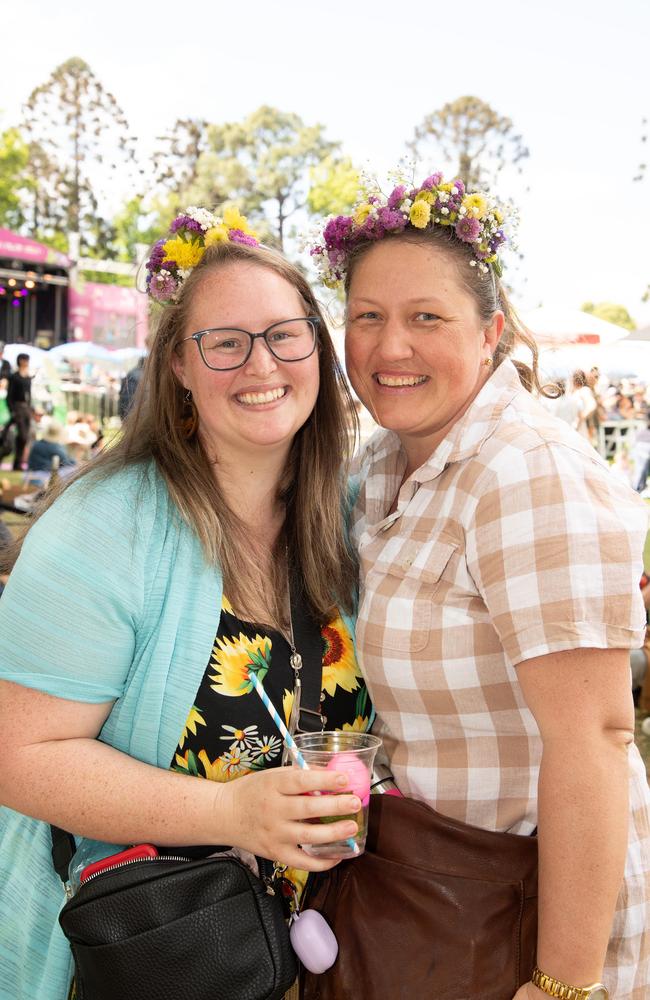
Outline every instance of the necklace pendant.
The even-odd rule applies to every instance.
[[[296,672],[300,671],[302,667],[302,658],[300,654],[296,651],[291,653],[290,662],[292,669]]]

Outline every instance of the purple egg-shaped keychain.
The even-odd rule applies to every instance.
[[[291,944],[295,953],[306,969],[315,974],[321,974],[331,967],[336,959],[338,952],[338,945],[335,935],[324,918],[318,911],[309,909],[301,912],[294,912],[289,931]]]

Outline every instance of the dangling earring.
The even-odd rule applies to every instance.
[[[191,390],[187,389],[183,397],[185,405],[185,411],[181,420],[181,426],[183,434],[186,439],[192,438],[197,432],[199,421],[198,412],[195,404],[193,400]]]
[[[489,356],[484,359],[483,364],[484,366],[489,367],[493,365],[493,358]]]

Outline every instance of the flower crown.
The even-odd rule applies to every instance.
[[[344,282],[350,254],[357,245],[409,229],[423,230],[436,225],[451,227],[457,239],[470,246],[474,257],[469,263],[486,274],[491,268],[497,276],[501,276],[503,266],[496,252],[509,240],[503,225],[508,208],[499,206],[493,196],[479,191],[468,192],[460,178],[445,183],[442,174],[438,172],[426,178],[419,188],[404,182],[398,184],[387,198],[376,184],[364,184],[352,215],[330,217],[315,242],[309,246],[309,251],[325,285],[333,288]]]
[[[235,208],[226,208],[221,218],[206,209],[191,206],[173,220],[170,226],[170,236],[157,240],[145,265],[147,270],[146,287],[148,295],[157,302],[164,304],[176,301],[184,281],[193,268],[200,262],[207,248],[217,243],[227,241],[253,246],[259,246],[258,238],[251,230],[245,217]]]

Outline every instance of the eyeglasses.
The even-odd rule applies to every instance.
[[[318,326],[320,322],[318,316],[285,320],[273,324],[262,332],[254,333],[238,328],[216,328],[199,331],[180,341],[193,340],[197,343],[203,362],[212,370],[225,371],[241,367],[249,360],[256,339],[263,338],[266,345],[272,355],[277,359],[284,362],[291,362],[303,360],[311,356],[315,350]]]

